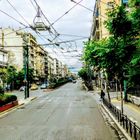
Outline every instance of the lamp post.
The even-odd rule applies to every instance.
[[[23,47],[24,51],[24,76],[25,90],[25,99],[28,98],[29,98],[29,53],[28,55],[29,51],[29,44],[28,46],[29,39],[26,33],[25,35],[24,33],[23,37],[24,45],[24,49]]]

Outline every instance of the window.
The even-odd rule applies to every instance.
[[[97,8],[96,13],[96,17],[99,17],[99,10]]]
[[[114,3],[112,2],[107,2],[107,9],[111,9],[114,8]]]

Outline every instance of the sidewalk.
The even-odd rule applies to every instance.
[[[130,102],[124,102],[126,101],[123,102],[124,114],[128,116],[128,118],[134,122],[136,122],[136,123],[140,128],[140,107],[135,104]],[[116,93],[117,92],[110,92],[111,102],[112,104],[116,106],[120,111],[121,109],[121,103],[120,92]],[[106,99],[108,97],[106,93]],[[118,100],[117,98],[118,96]]]
[[[18,101],[18,105],[11,108],[2,112],[0,112],[0,117],[2,117],[15,110],[23,105],[27,104],[33,100],[44,95],[51,90],[44,89],[46,90],[43,90],[39,89],[39,90],[30,91],[29,96],[30,94],[29,98],[25,99],[25,96],[24,91],[20,91],[16,90],[11,92],[8,92],[8,94],[12,94],[17,96]]]
[[[130,120],[132,120],[134,122],[140,127],[140,107],[133,103],[129,102],[123,102],[124,104],[123,103],[124,107],[124,114],[128,116]],[[117,92],[110,92],[111,102],[111,103],[119,109],[121,110],[121,103],[120,96],[120,92],[116,93]],[[93,92],[98,93],[99,96],[101,91],[100,90],[100,89],[97,89]],[[106,92],[105,98],[108,98],[108,96]],[[119,97],[117,100],[117,96]]]
[[[128,116],[130,120],[132,120],[133,122],[137,122],[136,123],[140,128],[140,107],[137,106],[129,102],[128,104],[128,102],[124,102],[123,106],[124,104],[124,114]],[[113,105],[114,105],[119,109],[121,109],[121,101],[114,98],[114,99],[111,100]]]
[[[11,92],[11,94],[16,95],[19,103],[20,104],[25,102],[25,103],[29,100],[35,98],[40,97],[44,95],[45,95],[46,91],[45,93],[44,90],[38,89],[39,90],[35,90],[31,91],[31,89],[29,93],[29,98],[25,99],[25,95],[24,91],[20,91],[16,90]]]

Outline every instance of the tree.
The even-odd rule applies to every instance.
[[[24,77],[25,73],[24,75],[24,69],[20,70],[17,74],[16,79],[16,87],[18,90],[19,87],[24,85]],[[28,70],[29,74],[29,80],[28,78],[29,82],[30,83],[34,82],[34,72],[33,68],[29,68],[29,72]]]
[[[78,73],[79,76],[83,79],[85,84],[88,89],[89,90],[93,90],[92,80],[94,76],[93,77],[93,73],[91,73],[91,71],[90,67],[85,67],[81,69]]]
[[[140,23],[139,25],[140,21],[140,0],[130,0],[130,1],[129,5],[131,10],[130,17],[132,21],[133,25],[133,28],[135,29],[135,33],[136,31],[139,35],[140,33]]]
[[[136,49],[133,54],[133,56],[129,64],[130,68],[129,66],[129,73],[128,71],[129,77],[129,86],[132,87],[137,86],[135,85],[140,85],[140,0],[131,0],[129,4],[131,11],[130,17],[132,21],[133,25],[133,27],[136,33],[137,33],[135,37],[136,43]]]
[[[120,65],[117,66],[121,67],[115,72],[117,77],[119,81],[121,93],[121,97],[122,95],[122,81],[124,78],[124,73],[128,73],[128,66],[131,60],[136,49],[136,38],[137,32],[134,28],[132,20],[129,17],[125,7],[123,6],[119,6],[113,9],[108,14],[109,19],[107,20],[105,24],[107,28],[112,35],[116,41],[116,47],[119,48],[119,55],[116,55],[120,58],[117,60],[121,60],[122,62],[122,66]],[[125,94],[126,95],[125,98],[127,101],[127,95]]]
[[[4,92],[4,84],[6,83],[7,79],[7,73],[6,68],[0,68],[0,80],[2,80],[2,84],[1,82],[2,85],[0,85],[3,89]]]
[[[108,38],[110,39],[105,39],[98,41],[92,41],[86,44],[84,54],[84,60],[89,63],[95,68],[99,70],[105,70],[106,76],[105,75],[107,86],[108,87],[109,83],[109,79],[115,75],[113,69],[115,69],[114,67],[114,63],[116,60],[114,48],[114,42],[113,38]],[[109,102],[111,102],[108,88],[105,89],[107,89],[107,90]],[[101,83],[101,87],[102,89],[102,85]],[[101,82],[102,84],[102,81]]]
[[[11,85],[11,88],[14,89],[16,85],[17,75],[17,69],[13,66],[8,66],[7,69],[7,76],[8,74],[7,79],[7,84]]]

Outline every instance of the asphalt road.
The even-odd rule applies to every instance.
[[[74,83],[68,83],[60,88],[48,94],[48,93],[31,102],[27,105],[18,109],[15,111],[0,119],[0,140],[116,140],[118,139],[114,132],[105,122],[101,114],[97,103],[94,98],[91,98],[91,95],[80,89],[80,83],[72,84]]]

